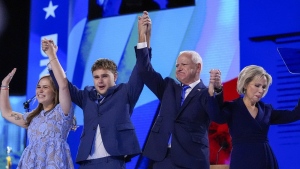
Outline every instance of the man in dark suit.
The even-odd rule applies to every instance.
[[[200,169],[209,169],[209,152],[208,131],[210,120],[217,120],[219,117],[212,117],[207,110],[207,102],[209,97],[208,88],[205,86],[200,78],[200,73],[202,69],[202,60],[199,54],[194,51],[183,51],[178,56],[176,64],[176,77],[179,82],[169,77],[163,78],[159,73],[154,70],[146,53],[137,55],[137,67],[141,77],[147,86],[158,98],[161,104],[159,113],[151,130],[143,151],[143,155],[154,161],[153,168],[158,169],[166,168],[169,169],[179,168]],[[213,87],[215,94],[219,102],[214,106],[221,106],[223,101],[221,78],[221,71],[212,69],[210,72],[210,83]],[[147,28],[147,35],[151,36],[151,21]],[[148,13],[143,14],[149,17]],[[140,20],[139,24],[144,23]]]
[[[126,160],[141,153],[140,146],[137,139],[135,129],[130,119],[135,105],[142,91],[144,83],[143,82],[137,71],[137,65],[135,65],[128,82],[116,85],[117,75],[117,66],[112,60],[106,59],[97,59],[91,68],[94,84],[94,86],[87,86],[82,90],[79,89],[70,82],[69,83],[69,89],[72,101],[81,108],[82,108],[84,116],[84,128],[81,137],[76,159],[76,162],[80,165],[80,169],[126,169],[125,162]],[[149,38],[146,42],[145,36],[146,26],[139,28],[141,37],[142,38],[138,38],[147,44],[143,49],[136,48],[137,55],[144,53],[143,57],[150,57],[151,53],[150,49]],[[50,74],[54,77],[52,72],[50,69]]]

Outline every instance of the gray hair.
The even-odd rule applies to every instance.
[[[244,67],[240,73],[238,77],[237,86],[237,92],[241,95],[245,93],[245,91],[244,87],[248,85],[250,82],[256,78],[260,78],[264,76],[266,77],[267,81],[267,85],[265,89],[265,91],[262,97],[263,97],[267,94],[269,87],[272,83],[272,79],[271,75],[267,73],[265,69],[264,69],[260,66],[254,65],[251,65]]]
[[[192,55],[191,56],[191,60],[194,61],[192,62],[196,64],[199,63],[201,64],[201,68],[200,73],[202,70],[203,65],[202,58],[196,51],[185,50],[187,51],[181,51],[178,56],[178,57],[182,54],[184,53]]]

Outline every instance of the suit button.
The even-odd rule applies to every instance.
[[[96,127],[93,127],[93,130],[96,130]]]

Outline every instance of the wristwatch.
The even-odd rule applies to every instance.
[[[220,88],[214,88],[214,92],[217,93],[218,93],[222,92],[223,88],[223,86],[218,87]]]

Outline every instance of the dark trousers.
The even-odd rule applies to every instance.
[[[153,169],[184,169],[186,168],[179,167],[174,164],[171,159],[171,152],[170,154],[171,148],[168,148],[168,149],[165,159],[162,161],[154,161],[153,164]]]
[[[124,157],[118,157],[110,156],[108,157],[101,158],[95,159],[82,161],[78,163],[80,165],[79,169],[126,169],[126,167]]]

